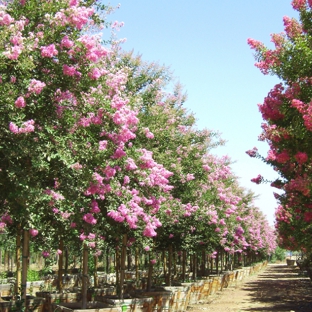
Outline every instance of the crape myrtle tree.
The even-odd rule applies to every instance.
[[[134,57],[132,53],[125,53],[121,59],[122,63],[132,68],[125,91],[129,93],[129,97],[139,112],[140,123],[136,138],[152,151],[154,157],[174,174],[168,179],[174,187],[170,193],[171,197],[163,203],[160,211],[162,226],[157,229],[157,236],[153,243],[155,248],[159,250],[169,249],[169,255],[173,247],[177,252],[182,250],[195,254],[199,251],[205,251],[215,255],[218,249],[233,252],[241,252],[248,244],[244,241],[243,232],[237,237],[243,219],[238,217],[238,206],[250,204],[254,195],[246,194],[238,185],[237,178],[232,175],[230,167],[230,160],[226,157],[218,158],[210,154],[213,148],[224,143],[216,132],[196,129],[194,114],[187,112],[183,105],[185,98],[180,85],[176,86],[172,95],[163,91],[170,81],[170,74],[167,69],[152,63],[144,63],[140,56]],[[228,239],[229,233],[227,226],[231,228],[231,239]]]
[[[175,251],[183,249],[193,253],[198,247],[198,239],[194,233],[193,226],[196,221],[195,212],[201,209],[196,203],[199,196],[198,191],[201,187],[203,179],[208,174],[203,167],[202,157],[213,147],[222,143],[217,134],[207,130],[196,130],[194,115],[187,112],[183,105],[185,98],[180,85],[176,86],[172,95],[163,91],[170,81],[170,74],[167,69],[152,63],[144,63],[140,57],[134,57],[132,53],[124,54],[122,61],[133,68],[126,90],[130,93],[135,107],[139,109],[140,129],[136,134],[141,135],[140,141],[152,151],[155,158],[174,173],[170,178],[170,184],[174,186],[171,192],[171,198],[164,203],[162,209],[162,227],[157,230],[157,237],[154,243],[159,251],[169,249],[169,255],[174,247]]]
[[[312,52],[311,48],[312,38],[312,26],[311,22],[312,12],[312,2],[303,0],[292,0],[292,7],[299,12],[299,20],[285,16],[283,19],[285,28],[283,33],[270,35],[275,48],[270,49],[260,42],[249,38],[248,43],[255,52],[255,56],[257,60],[256,66],[265,74],[275,75],[282,81],[272,89],[259,107],[264,121],[262,125],[263,131],[259,138],[269,144],[270,149],[266,157],[259,155],[256,148],[246,152],[251,156],[260,158],[278,172],[280,177],[270,185],[283,191],[275,195],[279,203],[276,213],[276,227],[279,234],[280,245],[290,249],[311,251],[312,218],[311,191],[311,176],[312,165],[311,158],[312,154],[311,145],[311,109],[312,89],[311,70]],[[252,180],[256,183],[260,183],[265,180],[261,175]]]
[[[1,227],[13,232],[22,228],[26,233],[30,228],[33,238],[41,232],[46,236],[46,247],[50,248],[59,237],[50,237],[54,234],[65,237],[76,237],[84,242],[84,246],[95,249],[98,241],[103,239],[105,227],[112,220],[117,220],[120,227],[140,230],[143,236],[152,237],[156,235],[155,229],[161,225],[157,215],[162,198],[159,194],[171,190],[167,180],[171,173],[152,159],[151,152],[141,147],[133,146],[130,141],[135,138],[138,121],[137,112],[130,106],[129,101],[123,91],[127,78],[127,67],[116,66],[118,47],[114,40],[109,48],[104,46],[97,35],[88,34],[88,28],[103,22],[97,12],[106,7],[94,7],[95,1],[30,1],[13,1],[1,7],[0,29],[3,40],[0,57],[1,79],[1,166]]]

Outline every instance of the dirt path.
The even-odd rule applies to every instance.
[[[205,311],[214,312],[241,312],[245,311],[252,312],[279,312],[283,311],[292,312],[312,312],[312,285],[310,279],[302,275],[297,267],[287,267],[286,264],[269,264],[265,270],[256,275],[250,276],[244,280],[243,284],[233,287],[227,288],[210,297],[208,302],[201,303],[189,306],[187,311],[192,312],[201,312]]]

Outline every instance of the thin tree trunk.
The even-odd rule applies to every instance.
[[[168,251],[168,286],[172,286],[172,245],[170,245]]]
[[[120,296],[121,290],[119,287],[120,287],[120,253],[119,249],[116,249],[115,260],[116,276],[116,283],[117,291],[117,295]]]
[[[154,266],[151,262],[150,259],[151,261],[151,257],[149,257],[148,275],[147,281],[147,285],[146,289],[148,292],[151,291],[152,283],[153,267]]]
[[[174,249],[172,253],[173,259],[173,275],[176,276],[177,276],[177,254]]]
[[[84,244],[83,247],[83,258],[82,263],[83,261],[82,272],[82,309],[86,309],[87,305],[87,298],[88,280],[88,249],[86,244]]]
[[[129,250],[131,249],[127,250],[127,267],[128,271],[130,271],[132,266],[132,262],[133,260],[131,250]]]
[[[126,258],[126,252],[127,238],[127,234],[124,234],[123,237],[121,253],[121,257],[120,268],[121,269],[120,276],[120,298],[123,299],[124,294],[124,290],[123,283],[124,285],[125,276],[126,264],[125,266]]]
[[[64,247],[63,245],[63,241],[64,240],[60,239],[59,244],[59,248],[62,252],[62,253],[58,255],[58,273],[57,288],[59,292],[61,292],[63,288],[63,251]]]
[[[135,251],[135,266],[136,274],[135,272],[136,276],[136,286],[140,285],[139,284],[139,261],[138,252],[138,248],[136,248]]]
[[[19,223],[16,238],[16,249],[15,253],[16,263],[16,282],[14,286],[15,289],[14,290],[17,295],[18,291],[18,288],[21,283],[22,272],[21,271],[21,226]]]
[[[106,271],[105,269],[106,273],[107,274],[111,272],[109,272],[110,260],[109,253],[109,249],[107,246],[106,251]]]
[[[98,276],[97,272],[98,266],[98,256],[94,256],[94,286],[95,288],[98,287]]]
[[[167,272],[167,263],[166,254],[165,250],[162,251],[163,265],[163,274],[166,280]]]
[[[69,257],[68,253],[68,249],[66,246],[64,251],[65,253],[64,257],[65,255],[65,262],[64,269],[64,273],[67,277],[68,273],[68,267],[69,263],[67,262],[69,262],[68,255]]]
[[[206,255],[205,250],[202,250],[202,254],[201,265],[201,275],[204,276],[205,274],[205,268],[206,264],[205,261],[205,257]]]
[[[182,279],[183,283],[185,281],[186,271],[186,266],[187,254],[185,250],[183,250],[182,261]]]
[[[27,284],[27,273],[29,257],[29,231],[27,230],[23,230],[23,248],[22,255],[23,253],[22,260],[22,266],[21,285],[21,297],[24,301],[25,305],[25,309],[26,309],[27,301],[26,303]]]

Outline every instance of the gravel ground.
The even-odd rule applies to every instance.
[[[199,302],[198,304],[189,306],[187,311],[192,312],[201,312],[205,311],[214,312],[241,312],[245,311],[252,312],[280,312],[284,311],[291,312],[312,312],[312,285],[310,279],[302,274],[298,267],[290,267],[285,264],[269,264],[266,268],[257,275],[246,277],[242,284],[224,289],[216,294],[209,297],[208,302]]]

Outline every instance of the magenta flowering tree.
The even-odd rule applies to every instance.
[[[186,250],[190,253],[195,254],[201,250],[215,255],[219,251],[224,250],[231,253],[240,252],[249,245],[240,231],[243,225],[243,219],[239,219],[239,211],[238,207],[244,204],[248,205],[252,200],[252,196],[247,195],[238,187],[236,179],[231,173],[230,160],[226,157],[219,159],[210,154],[213,147],[223,143],[215,132],[204,130],[199,131],[196,127],[194,116],[186,111],[183,106],[185,98],[179,85],[171,94],[163,91],[170,78],[166,69],[151,63],[144,63],[140,57],[135,57],[130,53],[124,55],[121,62],[132,68],[126,90],[134,104],[139,110],[140,121],[136,139],[153,151],[153,156],[174,174],[168,179],[174,187],[161,207],[160,218],[162,225],[157,231],[157,236],[153,243],[160,250],[172,248],[177,251]]]
[[[32,229],[34,241],[41,242],[45,257],[47,248],[56,247],[56,242],[62,238],[74,238],[95,250],[103,239],[103,233],[114,227],[121,233],[131,230],[137,230],[147,237],[153,237],[161,223],[156,215],[164,198],[162,194],[172,190],[168,178],[173,174],[154,160],[151,152],[141,145],[137,147],[131,141],[135,139],[139,120],[137,111],[133,109],[124,90],[127,82],[128,69],[117,62],[118,42],[112,41],[110,46],[104,47],[100,40],[101,36],[90,33],[96,26],[101,26],[102,21],[94,1],[28,1],[13,1],[1,7],[0,31],[4,42],[0,58],[1,77],[0,94],[3,104],[1,114],[1,169],[0,174],[2,210],[1,227],[13,231],[20,228],[25,230]]]
[[[258,154],[256,148],[247,152],[253,157],[258,157],[271,166],[280,174],[280,178],[272,182],[272,186],[284,191],[280,194],[276,194],[279,204],[276,213],[276,227],[278,231],[283,245],[291,249],[303,249],[311,250],[311,244],[307,238],[311,233],[311,223],[312,217],[310,200],[311,184],[311,150],[310,146],[311,134],[311,116],[310,112],[311,96],[311,76],[309,63],[311,59],[311,27],[312,5],[311,1],[299,0],[292,0],[292,7],[299,12],[300,20],[284,17],[284,32],[280,34],[272,34],[272,40],[276,48],[272,49],[267,48],[262,43],[252,39],[248,40],[249,45],[256,51],[257,65],[264,74],[275,74],[282,80],[269,93],[259,108],[263,118],[261,140],[268,142],[270,149],[267,156],[263,157]],[[259,175],[253,182],[260,183],[265,179]]]

